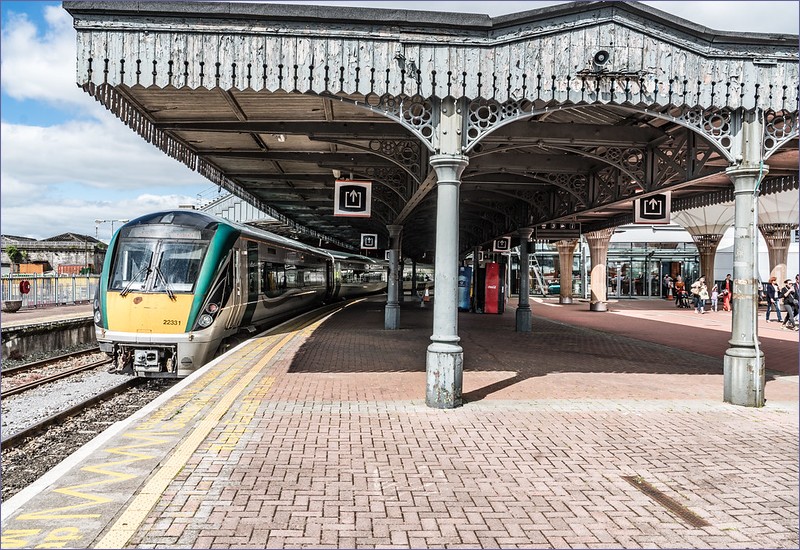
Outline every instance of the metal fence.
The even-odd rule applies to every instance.
[[[2,276],[2,284],[1,293],[3,301],[16,300],[22,300],[22,308],[30,308],[64,304],[87,303],[93,299],[99,282],[100,275],[46,275],[17,274]],[[21,286],[26,286],[30,289],[28,293],[23,293]],[[24,280],[28,285],[22,284]]]

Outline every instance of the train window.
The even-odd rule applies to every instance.
[[[259,290],[259,284],[258,263],[259,259],[258,248],[258,243],[251,241],[247,241],[247,248],[248,284],[248,293],[252,296],[258,294]]]
[[[325,281],[324,273],[321,268],[307,268],[304,272],[304,280],[305,286],[319,286],[324,285]]]
[[[124,239],[120,241],[115,263],[112,273],[109,289],[114,290],[121,290],[127,287],[132,290],[142,290],[148,278],[148,271],[156,244],[154,241],[133,241]]]
[[[154,279],[153,291],[166,291],[168,286],[171,291],[182,292],[191,292],[198,278],[206,248],[206,244],[202,242],[163,242],[158,266],[161,276]]]
[[[262,288],[267,297],[276,297],[287,291],[285,266],[282,264],[267,262],[262,263]]]
[[[292,289],[302,287],[302,278],[298,276],[297,268],[293,265],[285,265],[286,286],[288,289]]]

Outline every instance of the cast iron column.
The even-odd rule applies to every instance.
[[[398,275],[399,237],[403,227],[402,225],[386,225],[389,233],[391,247],[389,251],[389,263],[388,292],[387,303],[385,307],[385,330],[395,330],[399,328],[400,310],[398,300]]]
[[[412,267],[411,280],[412,278],[411,293],[412,299],[416,299],[417,297],[416,291],[417,287],[417,264],[416,260],[412,259]]]
[[[753,194],[759,173],[758,168],[742,166],[726,170],[734,185],[735,215],[734,226],[735,230],[733,268],[732,323],[732,336],[724,360],[724,401],[738,405],[754,407],[761,407],[764,403],[764,389],[765,381],[764,354],[760,350],[756,351],[758,298],[753,241],[755,237],[754,212],[757,202]]]
[[[398,262],[399,260],[398,269],[398,303],[405,303],[404,278],[404,268],[405,266],[402,260],[402,245],[398,249]]]
[[[531,332],[531,310],[529,301],[530,289],[530,273],[528,249],[528,245],[532,230],[531,228],[522,228],[517,231],[520,237],[520,278],[518,307],[516,311],[516,332]]]
[[[762,407],[764,403],[765,370],[763,353],[757,346],[757,319],[758,311],[757,274],[755,270],[756,257],[754,248],[757,214],[757,198],[755,191],[759,179],[767,175],[768,167],[761,162],[761,125],[753,119],[743,122],[741,140],[742,162],[725,170],[734,184],[734,255],[733,259],[732,336],[724,358],[724,401],[740,406]]]
[[[461,405],[462,385],[463,353],[457,331],[458,311],[458,283],[459,197],[460,177],[468,163],[468,157],[459,155],[433,155],[429,162],[436,172],[437,180],[437,200],[433,327],[432,342],[427,349],[426,370],[426,404],[435,408],[454,408]]]
[[[607,228],[584,234],[589,246],[590,252],[590,259],[592,267],[590,278],[591,294],[590,311],[607,311],[607,282],[606,271],[607,253],[610,239],[614,232],[614,228]]]
[[[572,269],[575,249],[578,242],[577,238],[570,240],[562,240],[555,243],[559,253],[560,277],[560,289],[559,304],[573,304],[572,291],[573,280]]]
[[[473,269],[471,283],[472,287],[472,291],[470,305],[470,312],[477,312],[477,300],[478,270],[480,266],[479,258],[480,256],[480,247],[473,247]]]

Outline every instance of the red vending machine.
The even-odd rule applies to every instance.
[[[496,314],[503,313],[504,309],[504,301],[505,283],[504,270],[505,266],[498,263],[487,263],[485,274],[485,300],[484,313],[492,313]]]

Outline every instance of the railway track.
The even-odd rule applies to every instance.
[[[95,353],[100,351],[99,346],[94,348],[86,349],[40,360],[20,365],[3,368],[1,372],[4,376],[20,374],[34,369],[46,367],[59,362],[78,358]]]
[[[0,393],[0,399],[4,399],[10,396],[24,392],[54,381],[58,380],[111,363],[111,359],[104,359],[95,362],[66,369],[57,373],[14,386]],[[44,363],[52,363],[52,360],[49,360]]]
[[[120,384],[90,398],[84,400],[67,409],[61,411],[14,434],[2,439],[0,443],[4,450],[11,449],[19,446],[30,437],[46,431],[50,427],[82,413],[91,407],[129,389],[145,383],[148,380],[141,378],[129,378]]]

